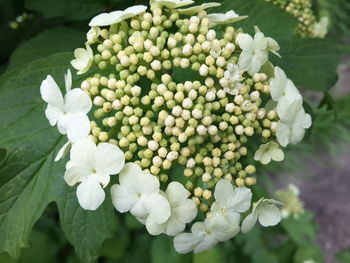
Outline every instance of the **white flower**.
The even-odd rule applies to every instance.
[[[240,55],[238,64],[241,69],[247,70],[250,75],[252,76],[259,71],[262,66],[268,59],[268,52],[270,51],[276,54],[279,49],[278,43],[271,38],[263,36],[265,35],[261,32],[256,32],[253,39],[249,34],[241,33],[238,34],[236,40],[236,44],[238,44],[242,50],[242,52]]]
[[[207,17],[212,25],[225,24],[233,23],[244,19],[248,17],[249,16],[240,16],[237,14],[232,10],[231,10],[224,13],[218,13],[208,14]]]
[[[118,23],[129,18],[136,16],[141,13],[145,11],[147,7],[143,5],[138,5],[127,8],[123,11],[119,10],[108,13],[103,13],[96,16],[90,21],[89,26],[93,27],[96,26],[107,26]]]
[[[281,220],[281,212],[279,208],[275,205],[283,205],[283,204],[279,202],[272,199],[267,199],[261,198],[257,203],[253,204],[253,209],[251,213],[244,219],[242,223],[241,230],[244,234],[248,232],[253,228],[256,223],[257,219],[261,225],[265,227],[277,225]]]
[[[195,2],[191,0],[155,0],[151,1],[151,4],[156,3],[162,6],[164,6],[170,9],[173,9],[189,5]]]
[[[87,36],[87,43],[89,44],[93,44],[97,42],[98,42],[98,40],[100,33],[101,29],[97,26],[94,26],[88,31]]]
[[[69,141],[63,145],[58,152],[54,160],[55,162],[65,157],[69,152],[71,148],[72,143]]]
[[[279,148],[279,145],[275,142],[272,141],[265,144],[260,145],[259,149],[255,152],[254,159],[254,160],[259,161],[263,164],[265,165],[271,162],[271,160],[278,161],[278,162],[283,160],[284,159],[284,155],[283,151]]]
[[[159,193],[159,188],[160,184],[158,179],[153,175],[144,173],[138,165],[133,163],[127,163],[119,176],[119,180],[120,184],[116,184],[111,187],[111,193],[113,205],[118,211],[123,213],[129,211],[135,216],[141,219],[143,219],[149,215],[157,224],[162,224],[168,220],[171,212],[169,203],[165,197]]]
[[[228,222],[233,225],[238,225],[240,218],[240,213],[246,212],[249,208],[251,204],[251,200],[252,196],[251,190],[245,187],[239,187],[234,189],[232,185],[228,180],[222,179],[216,185],[214,194],[215,200],[211,207],[211,212],[215,214],[220,214],[225,217]]]
[[[154,217],[148,217],[146,221],[146,226],[149,233],[153,235],[157,235],[161,233],[165,233],[168,235],[173,236],[178,234],[182,232],[185,228],[185,224],[191,222],[196,217],[197,213],[197,209],[196,205],[192,199],[188,199],[190,192],[185,189],[183,185],[177,182],[171,182],[167,187],[165,194],[167,199],[170,204],[171,211],[171,215],[165,223],[161,224],[157,224],[153,218]]]
[[[71,83],[72,83],[70,71],[69,70],[65,78],[66,82],[66,95],[63,97],[62,93],[51,75],[48,75],[46,79],[42,83],[40,89],[41,95],[44,101],[48,103],[48,105],[45,114],[52,127],[57,124],[58,129],[61,134],[67,134],[69,141],[74,142],[87,136],[90,130],[90,123],[87,114],[90,110],[92,106],[91,100],[85,92],[79,88],[73,89],[71,91]]]
[[[277,106],[277,112],[280,120],[277,124],[276,131],[276,135],[278,143],[284,147],[288,145],[289,143],[296,144],[300,142],[304,136],[305,130],[311,126],[312,121],[310,115],[305,112],[302,106],[302,97],[299,95],[291,95],[284,98],[283,102],[280,100]]]
[[[178,235],[174,238],[174,244],[175,250],[179,253],[184,254],[189,252],[193,250],[194,253],[199,253],[209,249],[215,246],[218,242],[222,242],[227,240],[237,235],[240,229],[238,225],[232,225],[228,224],[224,217],[219,214],[215,214],[212,218],[208,218],[203,221],[205,222],[198,222],[194,224],[191,229],[191,233],[182,233]]]
[[[313,33],[314,37],[323,38],[327,35],[329,23],[329,18],[327,16],[323,16],[320,20],[320,21],[314,24],[313,27]]]
[[[274,78],[271,80],[270,85],[270,92],[271,96],[274,101],[278,101],[286,96],[288,96],[296,94],[300,94],[298,90],[290,79],[288,79],[285,73],[282,69],[277,66],[274,69]]]
[[[228,63],[227,69],[224,73],[224,76],[227,81],[227,86],[224,87],[225,92],[232,95],[237,95],[242,87],[243,87],[243,84],[241,83],[244,79],[242,76],[243,73],[237,65],[230,63],[229,65]]]
[[[197,13],[201,11],[209,8],[216,7],[220,6],[222,4],[215,2],[210,2],[208,3],[204,3],[200,5],[194,6],[189,8],[181,9],[177,9],[176,11],[181,14],[192,15]]]
[[[119,173],[125,164],[124,154],[116,145],[108,143],[100,143],[96,146],[94,142],[86,138],[73,143],[70,153],[70,159],[68,167],[65,173],[64,178],[68,185],[72,186],[78,183],[80,183],[77,189],[77,195],[80,206],[87,210],[94,210],[98,208],[104,200],[105,196],[105,193],[102,187],[106,187],[110,180],[110,175]]]
[[[78,70],[77,74],[82,74],[88,71],[90,68],[92,64],[93,58],[93,52],[91,48],[87,43],[86,45],[86,49],[82,48],[79,48],[75,49],[74,53],[75,59],[74,58],[71,62],[71,65],[77,70]]]

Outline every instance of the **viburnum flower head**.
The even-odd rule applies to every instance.
[[[78,183],[77,192],[77,196],[80,206],[87,210],[96,210],[101,205],[105,198],[105,193],[103,188],[107,186],[110,180],[110,176],[119,173],[124,166],[125,162],[124,153],[115,145],[103,142],[97,145],[89,139],[81,139],[73,144],[70,153],[70,160],[67,165],[67,169],[65,173],[64,178],[68,185],[72,186]]]
[[[66,93],[64,98],[61,91],[52,76],[48,75],[46,79],[42,83],[40,89],[41,95],[44,101],[48,103],[45,113],[46,116],[52,126],[57,125],[58,131],[62,134],[66,134],[70,142],[74,142],[82,138],[87,137],[90,131],[90,123],[87,114],[90,110],[92,106],[91,100],[85,92],[79,88],[71,89],[72,83],[72,78],[69,69],[65,77],[66,89]]]

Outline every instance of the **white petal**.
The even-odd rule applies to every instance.
[[[177,206],[183,204],[187,199],[190,194],[191,193],[187,190],[185,188],[183,185],[177,182],[171,182],[167,187],[167,188],[165,192],[167,198],[172,205],[173,206]]]
[[[287,124],[292,124],[297,114],[302,108],[302,99],[301,95],[297,94],[287,96],[283,96],[279,101],[277,105],[277,113],[281,120]]]
[[[67,94],[71,89],[72,85],[72,77],[70,69],[68,69],[67,72],[64,77],[65,79],[65,84]]]
[[[92,106],[92,102],[90,98],[82,89],[78,88],[77,88],[68,92],[65,96],[65,111],[68,113],[75,113],[80,112],[85,114],[89,112]]]
[[[166,234],[170,236],[174,236],[179,234],[180,233],[184,231],[185,227],[185,223],[179,221],[177,217],[172,215],[166,223],[166,228],[164,232]]]
[[[214,193],[215,200],[221,205],[224,206],[226,206],[231,194],[233,193],[233,187],[231,183],[228,180],[222,179],[216,185]]]
[[[91,171],[94,164],[94,155],[96,150],[96,146],[94,142],[88,139],[82,139],[78,141],[74,143],[73,142],[72,148],[70,152],[70,160],[73,165],[78,166],[85,166],[90,168],[91,166]]]
[[[281,213],[279,208],[278,208],[273,204],[269,204],[263,203],[257,208],[258,218],[259,221],[261,225],[265,227],[277,225],[280,222],[281,218]]]
[[[239,33],[236,38],[236,42],[243,51],[249,51],[249,52],[253,50],[253,38],[248,34],[243,33]]]
[[[271,154],[271,152],[265,152],[260,161],[262,164],[266,165],[271,162],[271,157],[272,159]]]
[[[66,170],[66,171],[64,175],[64,179],[69,186],[72,186],[79,182],[83,181],[86,178],[90,175],[90,170],[85,167],[81,166],[73,166]]]
[[[192,15],[198,13],[199,11],[214,7],[217,7],[221,5],[220,3],[214,2],[210,2],[208,3],[204,3],[200,5],[191,7],[189,8],[181,9],[177,9],[177,12],[181,14]]]
[[[45,112],[46,117],[49,121],[50,125],[52,126],[56,125],[56,124],[60,118],[62,118],[64,114],[62,110],[56,107],[49,104],[48,104],[46,109]]]
[[[139,218],[148,218],[146,217],[150,214],[149,213],[146,209],[143,202],[141,201],[143,200],[138,197],[137,201],[134,203],[130,210],[130,213],[136,217]]]
[[[166,198],[160,194],[156,193],[155,193],[143,198],[142,197],[142,202],[149,214],[153,219],[156,223],[161,224],[167,221],[169,218],[171,214],[170,205]]]
[[[185,6],[194,3],[194,1],[190,0],[154,0],[154,2],[155,2],[170,9],[173,9]]]
[[[87,137],[90,131],[90,122],[86,114],[82,113],[74,113],[70,114],[67,114],[67,128],[66,126],[67,131],[67,135],[68,139],[72,142],[76,142],[77,140],[82,139]]]
[[[290,128],[285,124],[283,122],[279,121],[277,124],[276,131],[276,135],[278,143],[282,146],[285,147],[289,144],[290,140],[290,136],[291,132]]]
[[[198,244],[205,239],[203,234],[199,235],[200,234],[187,233],[183,233],[176,236],[173,241],[174,243],[174,247],[177,252],[181,254],[185,254],[188,253],[194,249],[197,244]]]
[[[95,176],[92,175],[87,178],[81,182],[77,189],[77,195],[79,203],[82,208],[86,210],[95,210],[101,205],[105,198],[105,193]]]
[[[279,161],[278,162],[283,160],[284,158],[284,152],[280,149],[279,148],[277,149],[272,150],[270,154],[271,154],[271,158],[275,161]]]
[[[88,45],[89,44],[93,44],[97,42],[98,42],[98,40],[101,30],[98,26],[93,26],[88,32],[86,36],[87,36]]]
[[[241,230],[243,233],[247,233],[248,232],[253,228],[256,223],[257,219],[257,213],[253,212],[252,212],[244,219],[242,223]]]
[[[280,68],[276,66],[274,70],[274,73],[275,77],[271,80],[270,85],[270,92],[271,96],[274,101],[278,101],[282,96],[287,84],[287,78],[283,70]]]
[[[146,228],[149,233],[149,234],[154,235],[158,235],[164,232],[166,228],[167,223],[159,224],[156,223],[151,216],[148,216],[146,222]]]
[[[89,26],[93,27],[94,26],[106,26],[114,24],[118,22],[119,22],[119,17],[125,12],[121,11],[113,11],[115,12],[107,13],[103,13],[96,16],[90,21]]]
[[[139,165],[130,162],[125,164],[119,175],[119,181],[121,185],[126,186],[133,189],[138,190],[138,187],[140,179],[144,174],[142,170]]]
[[[195,247],[193,251],[195,253],[200,253],[210,249],[211,248],[215,246],[218,242],[212,235],[206,235],[202,241],[198,244]]]
[[[112,202],[114,206],[119,212],[124,213],[130,210],[134,204],[138,201],[138,198],[136,192],[130,191],[130,189],[125,186],[117,184],[114,184],[111,188],[111,194]]]
[[[246,212],[250,207],[251,204],[252,194],[250,189],[245,187],[239,187],[234,190],[232,195],[230,197],[228,203],[228,207],[240,213]]]
[[[197,209],[196,205],[193,200],[189,199],[187,199],[182,205],[178,206],[175,208],[173,208],[173,214],[175,214],[178,220],[183,223],[189,223],[193,221],[197,215],[198,210]]]
[[[254,39],[254,50],[265,50],[267,48],[268,42],[266,38],[263,33],[259,32],[257,32],[256,34],[255,32]]]
[[[56,156],[54,160],[55,162],[63,158],[67,155],[71,148],[71,142],[69,141],[67,142],[61,147]]]
[[[63,109],[63,97],[61,92],[55,81],[52,77],[51,75],[48,75],[46,79],[42,81],[40,88],[41,95],[43,100],[49,104],[57,108],[62,109]]]
[[[146,11],[147,7],[148,6],[142,5],[134,5],[136,6],[132,6],[124,10],[125,13],[129,13],[134,15],[135,16],[145,11]]]
[[[97,147],[97,149],[95,153],[95,164],[96,170],[98,173],[109,174],[107,175],[115,174],[119,173],[121,171],[125,164],[125,159],[123,151],[120,150],[119,147],[113,144],[109,143],[99,143]]]
[[[236,212],[231,209],[227,211],[227,215],[226,216],[227,221],[233,226],[235,226],[239,227],[240,218],[240,214]]]
[[[160,184],[158,178],[150,174],[147,174],[143,173],[141,177],[140,175],[139,182],[140,192],[143,194],[147,194],[147,195],[160,192],[159,191],[159,188]]]
[[[291,131],[290,143],[293,144],[298,144],[303,138],[305,134],[305,129],[303,128],[297,127],[293,127]]]

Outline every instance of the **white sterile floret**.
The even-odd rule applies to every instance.
[[[289,143],[296,144],[300,142],[304,136],[305,132],[305,129],[307,129],[311,126],[312,122],[310,115],[306,113],[302,106],[302,97],[298,94],[286,96],[282,103],[278,102],[277,109],[277,113],[280,119],[281,120],[277,123],[276,132],[276,136],[279,144],[284,147],[288,145]]]
[[[251,204],[252,194],[250,189],[245,187],[239,187],[234,189],[231,183],[225,179],[221,179],[216,185],[214,193],[215,201],[211,207],[211,212],[214,214],[221,214],[229,223],[234,225],[238,225],[240,220],[240,213],[244,213],[249,209]]]
[[[274,70],[274,77],[270,82],[270,92],[271,96],[274,101],[279,101],[279,100],[284,98],[284,97],[296,94],[300,94],[298,90],[290,79],[288,79],[285,73],[282,69],[277,66],[276,66]]]
[[[329,18],[326,16],[322,16],[324,17],[321,17],[320,21],[314,24],[313,29],[313,35],[314,37],[323,38],[327,35],[329,23]]]
[[[228,224],[227,220],[220,214],[216,214],[211,218],[207,218],[202,222],[198,222],[194,223],[191,229],[191,233],[182,233],[178,235],[174,238],[174,244],[175,250],[179,253],[183,254],[188,253],[193,250],[194,253],[199,253],[207,250],[215,246],[218,242],[223,242],[237,235],[240,229],[238,225],[234,225]]]
[[[272,141],[265,144],[260,145],[259,149],[255,152],[254,159],[254,160],[259,161],[263,164],[265,165],[271,162],[271,160],[278,161],[278,162],[283,160],[284,159],[284,155],[283,151],[279,148],[279,145],[275,142]]]
[[[207,17],[212,25],[224,24],[228,24],[236,22],[244,19],[248,17],[249,16],[240,16],[237,14],[232,10],[231,10],[224,13],[216,13],[208,14]]]
[[[189,5],[195,2],[191,0],[153,0],[153,2],[158,4],[162,6],[164,6],[170,9],[173,9]],[[152,6],[152,1],[151,4]]]
[[[263,33],[259,32],[256,32],[253,39],[249,34],[239,33],[236,38],[236,44],[238,44],[242,50],[242,52],[240,55],[238,64],[240,68],[246,70],[252,76],[260,70],[262,66],[268,59],[268,52],[270,51],[278,55],[277,51],[280,49],[276,41],[269,37],[265,37]]]
[[[138,165],[134,163],[127,163],[119,175],[119,184],[116,184],[111,187],[111,194],[113,205],[118,211],[123,213],[129,211],[141,221],[144,221],[149,216],[158,224],[163,224],[168,220],[171,214],[170,205],[166,198],[160,194],[160,184],[158,178],[150,174],[144,173]]]
[[[116,145],[108,143],[99,143],[96,147],[95,143],[88,139],[81,139],[73,144],[70,153],[70,159],[68,168],[65,173],[64,178],[68,185],[72,186],[78,183],[80,183],[77,189],[77,195],[80,206],[87,210],[95,210],[101,205],[105,198],[105,193],[103,188],[107,186],[110,180],[110,175],[116,174],[120,172],[124,166],[125,162],[124,154]]]
[[[257,203],[253,204],[253,209],[251,213],[244,219],[242,223],[241,230],[244,234],[250,231],[254,226],[255,225],[257,220],[258,220],[261,225],[265,227],[278,225],[277,224],[281,221],[281,212],[279,208],[275,205],[283,205],[283,204],[275,200],[271,199],[267,199],[261,198]]]
[[[51,125],[52,126],[56,125],[61,134],[67,134],[69,141],[74,142],[82,138],[84,138],[89,134],[90,128],[90,123],[87,114],[93,105],[90,98],[81,88],[71,89],[72,79],[69,69],[65,77],[66,83],[66,90],[67,92],[64,97],[52,76],[48,75],[46,79],[42,83],[40,89],[41,95],[43,100],[48,103],[45,114]]]
[[[181,9],[177,9],[176,11],[181,14],[190,15],[192,15],[209,8],[216,7],[220,6],[222,4],[215,2],[211,2],[207,3],[204,3],[200,5],[194,6],[189,8]]]
[[[118,23],[122,21],[135,16],[143,12],[147,9],[147,7],[143,5],[138,5],[127,8],[123,11],[118,10],[108,13],[103,13],[96,16],[90,21],[89,26],[93,27],[94,26],[107,26]]]
[[[184,186],[177,182],[171,182],[167,187],[164,195],[167,199],[170,205],[171,210],[171,214],[169,218],[165,223],[161,224],[156,223],[152,217],[148,217],[146,221],[146,227],[149,233],[153,235],[158,235],[162,233],[172,236],[176,235],[182,232],[185,228],[186,223],[190,223],[196,217],[197,213],[197,209],[196,205],[194,201],[187,198],[190,196],[190,192],[185,189]]]
[[[86,49],[82,48],[79,48],[75,49],[74,54],[75,60],[74,58],[71,62],[71,65],[77,70],[78,70],[77,74],[83,74],[89,70],[92,64],[93,58],[93,52],[91,48],[87,43],[86,45]]]
[[[98,42],[98,40],[101,30],[98,26],[94,26],[88,31],[87,36],[87,43],[89,44],[93,44],[97,42]]]
[[[244,86],[241,82],[245,79],[242,76],[243,72],[244,71],[240,70],[239,66],[231,63],[227,65],[227,69],[224,73],[224,78],[228,81],[223,83],[225,84],[223,87],[224,89],[228,94],[235,95],[239,94],[240,89]]]

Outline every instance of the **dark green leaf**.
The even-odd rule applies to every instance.
[[[172,238],[164,235],[162,235],[157,237],[152,241],[151,254],[152,263],[163,263],[165,260],[169,263],[190,263],[191,261],[191,255],[189,254],[185,255],[179,254],[175,251],[173,245]],[[216,261],[211,261],[214,262]]]

